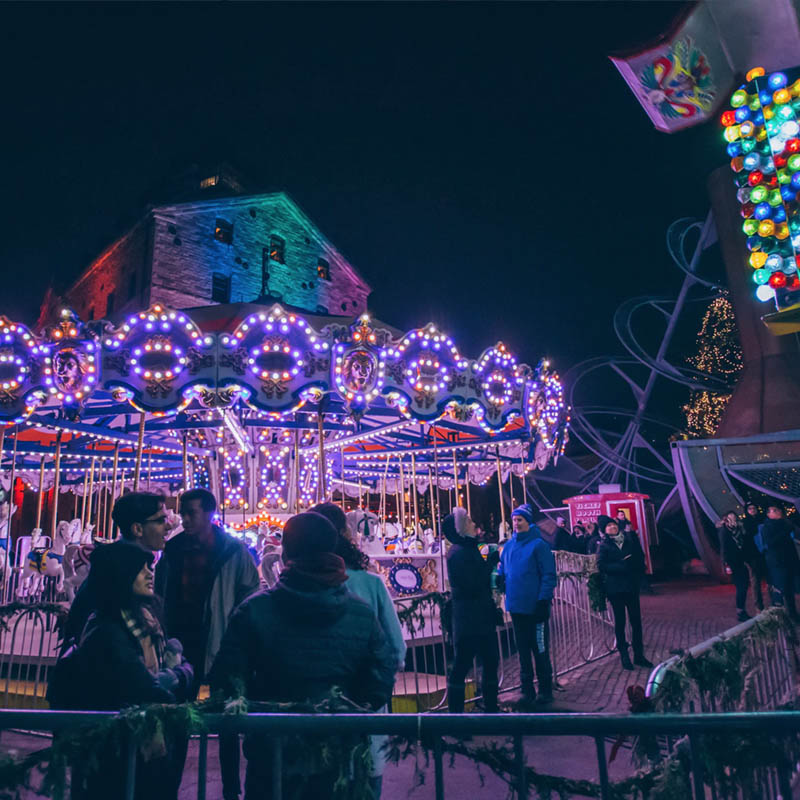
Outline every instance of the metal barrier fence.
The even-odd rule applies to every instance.
[[[689,683],[690,688],[682,702],[681,709],[684,713],[707,712],[753,712],[779,709],[796,700],[798,661],[794,645],[787,636],[786,629],[778,624],[761,625],[777,612],[771,609],[693,647],[684,655],[673,657],[655,666],[649,677],[646,694],[651,700],[659,701],[659,694],[670,672],[679,669],[686,658],[700,660],[714,657],[715,644],[738,641],[742,645],[741,674],[745,687],[739,698],[730,698],[727,692],[703,691],[694,680]],[[754,795],[751,786],[746,792],[743,788],[736,796],[745,800],[757,795],[762,800],[786,800],[792,794],[787,795],[779,772],[773,768],[765,768],[757,771],[755,778],[759,794]],[[676,745],[675,740],[668,738],[662,743],[662,752],[669,753]],[[760,627],[759,636],[753,636],[756,625]]]
[[[611,654],[615,648],[614,627],[608,611],[599,613],[591,609],[588,588],[588,576],[596,571],[596,557],[555,551],[558,579],[551,610],[550,628],[551,658],[555,676],[562,675]],[[394,600],[399,612],[415,604],[418,617],[415,625],[405,625],[408,653],[406,669],[398,674],[395,686],[394,710],[404,712],[439,710],[447,705],[447,668],[452,657],[452,643],[442,623],[439,603],[429,597]],[[497,628],[498,646],[500,654],[498,681],[501,693],[519,688],[519,667],[516,655],[517,650],[510,615],[504,613],[504,625]],[[474,681],[468,686],[468,699],[479,700],[477,663],[473,668]]]
[[[595,557],[562,552],[555,552],[559,579],[553,600],[550,624],[551,636],[551,657],[555,676],[561,675],[609,654],[614,647],[614,630],[608,612],[598,613],[591,610],[586,579],[595,568]],[[405,669],[397,675],[393,710],[403,712],[432,711],[447,706],[447,674],[452,655],[452,647],[441,620],[440,605],[433,594],[421,597],[395,600],[399,612],[413,603],[418,606],[417,622],[405,626],[408,655]],[[9,621],[9,631],[0,630],[0,708],[43,708],[48,672],[55,662],[58,650],[58,639],[55,615],[32,608],[21,612]],[[497,628],[500,661],[498,678],[501,692],[519,688],[519,671],[513,628],[509,614],[504,614],[504,625]],[[469,685],[468,697],[479,699],[476,680]],[[49,595],[36,600],[52,600]],[[32,597],[22,602],[34,602]],[[472,673],[477,676],[477,664]]]
[[[706,793],[698,739],[705,734],[739,736],[746,734],[797,736],[800,731],[800,711],[747,713],[614,715],[580,714],[449,715],[445,714],[340,714],[333,715],[267,714],[231,715],[209,714],[204,717],[205,731],[199,735],[198,781],[197,800],[205,800],[207,779],[207,749],[209,734],[227,733],[256,734],[273,737],[270,742],[272,770],[272,797],[277,800],[283,796],[283,774],[282,741],[287,736],[311,736],[315,737],[372,734],[400,735],[414,741],[424,740],[432,745],[435,797],[439,800],[445,799],[445,776],[442,737],[494,736],[514,738],[514,793],[517,798],[528,798],[527,776],[524,737],[584,736],[593,738],[596,746],[598,780],[601,800],[610,800],[613,790],[609,780],[605,737],[620,735],[681,738],[687,741],[689,750],[688,771],[692,800],[705,800]],[[0,711],[0,731],[11,729],[56,732],[114,715],[101,712]],[[134,798],[137,746],[132,740],[127,747],[125,799]],[[777,770],[777,782],[785,800],[791,797],[791,767],[787,764]]]

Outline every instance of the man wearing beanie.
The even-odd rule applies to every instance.
[[[317,701],[337,686],[352,701],[378,710],[391,699],[397,660],[371,607],[345,590],[347,575],[344,560],[335,553],[338,534],[330,521],[320,514],[308,512],[290,518],[283,531],[282,555],[284,567],[276,587],[251,596],[233,614],[209,676],[212,690],[223,690],[229,698],[243,692],[248,699],[276,701]],[[244,747],[247,763],[245,797],[249,800],[271,797],[271,741],[261,736],[247,736]],[[294,764],[288,754],[284,772],[294,785],[300,785],[299,798],[330,797],[337,773],[308,773],[308,764]]]
[[[451,544],[447,557],[448,576],[452,594],[453,632],[455,655],[448,681],[448,705],[450,713],[463,713],[465,698],[465,679],[475,657],[480,658],[482,671],[481,691],[484,699],[484,710],[488,713],[498,713],[498,673],[499,653],[496,633],[497,609],[492,596],[491,575],[499,556],[497,550],[485,561],[479,552],[476,526],[463,507],[458,507],[442,521],[442,532]]]
[[[549,626],[550,606],[557,580],[555,562],[551,547],[542,539],[540,528],[533,522],[534,512],[530,504],[524,504],[513,511],[512,518],[514,534],[503,550],[498,572],[499,584],[505,586],[506,608],[512,617],[519,656],[523,701],[528,704],[534,701],[540,706],[552,701],[552,668],[549,655]],[[534,687],[534,661],[539,689],[538,698]]]

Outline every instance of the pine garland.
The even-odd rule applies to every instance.
[[[88,772],[99,769],[97,754],[101,752],[124,753],[124,744],[132,738],[144,760],[163,755],[165,741],[207,732],[203,713],[363,713],[368,710],[350,701],[336,689],[317,703],[299,702],[292,703],[249,701],[243,698],[225,701],[219,693],[203,701],[171,705],[150,704],[123,709],[118,715],[62,732],[54,737],[51,745],[21,758],[7,752],[0,754],[0,799],[17,798],[19,786],[56,800],[64,800],[67,794],[67,767],[72,763],[81,763]],[[370,777],[372,762],[369,736],[335,736],[322,737],[289,736],[283,741],[284,762],[297,766],[301,774],[329,771],[337,773],[332,796],[335,800],[372,800]]]
[[[394,605],[398,618],[402,626],[406,626],[412,631],[419,631],[424,627],[426,620],[424,612],[433,605],[438,607],[443,624],[450,614],[450,593],[437,591],[414,597],[408,601],[408,605]]]
[[[64,604],[47,602],[28,603],[17,601],[8,604],[0,605],[0,631],[9,631],[10,620],[17,615],[26,612],[28,613],[36,611],[46,615],[53,615],[59,632],[68,616],[68,609]]]

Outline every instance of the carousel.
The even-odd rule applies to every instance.
[[[279,306],[239,304],[180,311],[157,304],[117,322],[83,322],[68,308],[53,325],[36,335],[24,325],[0,316],[0,443],[5,504],[0,507],[0,565],[5,603],[26,598],[69,600],[85,576],[90,550],[116,538],[111,516],[114,499],[131,490],[164,492],[171,507],[182,490],[206,487],[218,498],[220,524],[249,544],[266,583],[273,584],[279,569],[281,527],[288,517],[324,500],[342,504],[352,536],[372,559],[395,597],[409,597],[445,587],[441,520],[455,504],[472,508],[478,487],[497,480],[499,511],[494,523],[501,540],[508,532],[509,507],[526,499],[525,474],[557,460],[567,442],[569,418],[559,377],[545,358],[534,368],[519,362],[501,342],[488,348],[475,360],[462,355],[454,341],[432,324],[403,333],[363,315],[355,319],[300,313]]]

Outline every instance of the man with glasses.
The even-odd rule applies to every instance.
[[[90,558],[90,570],[103,569],[103,562],[108,558],[113,556],[112,548],[133,547],[156,553],[164,550],[167,531],[167,515],[164,497],[155,493],[133,492],[124,495],[115,502],[112,512],[112,519],[121,532],[121,538],[110,544],[97,545]],[[95,602],[88,587],[90,582],[86,580],[79,588],[70,608],[64,629],[63,652],[72,644],[79,641],[87,620],[95,609]]]

